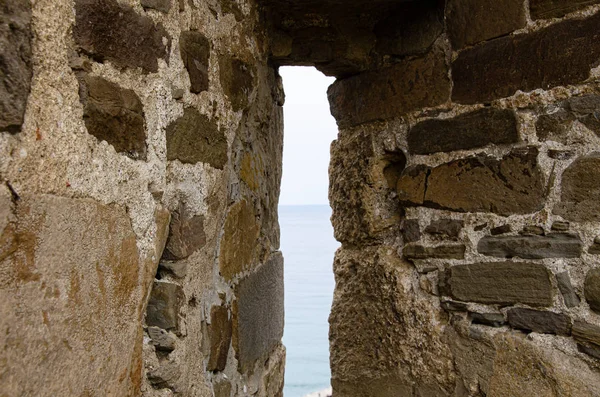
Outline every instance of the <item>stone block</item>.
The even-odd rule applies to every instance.
[[[208,72],[210,53],[210,41],[203,35],[196,31],[185,31],[181,33],[179,41],[180,53],[182,59],[189,76],[191,85],[190,90],[193,94],[208,90],[209,86],[209,81]]]
[[[536,131],[539,141],[553,141],[561,143],[568,143],[569,133],[571,132],[571,128],[576,118],[572,113],[564,109],[560,108],[556,112],[548,114],[541,114],[536,122]]]
[[[559,86],[581,83],[590,77],[590,69],[597,65],[600,58],[600,31],[596,28],[600,22],[600,13],[587,18],[563,21],[533,33],[505,37],[487,42],[473,48],[462,51],[452,65],[454,84],[452,99],[457,102],[467,104],[490,102],[495,99],[512,96],[517,90],[528,92],[539,88],[548,89]],[[582,53],[581,48],[587,48]]]
[[[581,256],[583,247],[582,242],[578,235],[574,234],[553,233],[545,236],[533,235],[507,236],[487,236],[481,239],[477,246],[478,252],[484,255],[502,258],[508,258],[519,257],[525,259],[564,258],[577,258]]]
[[[571,320],[567,315],[545,311],[541,311],[523,308],[512,308],[507,313],[509,325],[514,328],[540,333],[561,335],[562,336],[569,336],[571,332]]]
[[[433,220],[425,229],[425,232],[434,235],[436,235],[448,238],[458,238],[459,235],[464,226],[464,220],[444,219]]]
[[[563,297],[564,302],[567,307],[570,308],[578,306],[580,304],[580,300],[571,283],[570,277],[568,272],[564,272],[556,275],[557,284],[560,291]]]
[[[85,74],[79,74],[80,100],[84,107],[83,114],[86,127],[89,133],[98,139],[103,140],[112,145],[117,152],[125,154],[134,159],[146,160],[147,151],[146,144],[147,132],[146,134],[143,106],[137,94],[132,90],[124,89],[115,84],[100,77],[96,77]]]
[[[600,327],[595,325],[584,322],[585,321],[576,320],[573,324],[572,331],[572,335],[575,340],[583,345],[596,348],[600,348]]]
[[[171,8],[171,0],[141,0],[141,3],[142,7],[147,8],[154,9],[161,12],[166,13],[168,13]]]
[[[464,259],[465,252],[466,248],[463,244],[443,245],[429,247],[413,244],[405,245],[402,251],[404,257],[411,260],[426,259]]]
[[[148,380],[155,388],[159,389],[163,389],[167,388],[172,389],[177,389],[177,382],[181,376],[181,369],[177,363],[172,361],[163,361],[158,368],[151,370],[147,375]]]
[[[561,200],[555,207],[553,212],[570,221],[579,222],[595,222],[600,221],[600,180],[597,176],[600,171],[600,153],[592,153],[592,154],[578,158],[564,171],[562,177]]]
[[[487,40],[502,36],[522,28],[526,25],[525,7],[522,0],[502,0],[491,2],[483,2],[479,0],[451,0],[447,2],[446,17],[448,33],[452,44],[455,50]]]
[[[482,155],[453,161],[434,168],[422,166],[409,167],[402,174],[398,182],[397,189],[398,196],[402,204],[409,206],[421,205],[426,207],[446,209],[459,212],[488,212],[504,215],[532,213],[542,208],[545,200],[545,186],[544,177],[537,163],[538,152],[536,148],[515,149],[500,160]]]
[[[151,326],[147,328],[148,335],[152,341],[152,345],[153,344],[157,350],[169,352],[174,351],[177,339],[175,335],[158,327]]]
[[[569,150],[561,150],[549,149],[548,152],[548,156],[553,159],[562,161],[572,159],[575,155],[574,151]]]
[[[543,227],[535,225],[527,225],[523,227],[523,229],[518,233],[525,236],[532,236],[530,235],[537,236],[543,236],[545,235],[545,231]]]
[[[217,397],[231,397],[232,386],[230,382],[225,377],[214,384],[214,396]]]
[[[516,116],[514,111],[506,109],[486,108],[462,115],[450,119],[432,119],[418,123],[408,131],[408,140],[409,152],[415,154],[427,154],[479,148],[492,144],[498,145],[518,143],[519,139]]]
[[[512,231],[511,225],[510,224],[506,224],[491,229],[489,233],[493,236],[509,233]]]
[[[481,313],[471,312],[469,314],[471,318],[473,324],[478,324],[485,325],[493,327],[502,327],[506,322],[504,315],[501,313]]]
[[[227,56],[219,56],[219,73],[221,85],[231,104],[234,111],[238,111],[244,109],[248,106],[250,100],[250,96],[254,88],[254,80],[256,72],[253,66],[241,60]]]
[[[513,304],[520,303],[532,306],[551,306],[553,301],[553,291],[550,279],[550,273],[542,264],[510,262],[495,262],[493,263],[481,263],[453,266],[448,271],[448,283],[450,296],[461,301],[469,301],[488,304]]]
[[[275,347],[279,345],[283,334],[284,319],[283,258],[280,252],[272,253],[268,261],[253,273],[241,280],[235,288],[236,299],[233,306],[233,342],[239,364],[240,371],[247,373],[258,359],[266,358]]]
[[[188,263],[185,261],[177,261],[173,262],[167,261],[163,261],[159,263],[158,268],[159,272],[168,272],[168,274],[181,279],[186,277],[187,273]]]
[[[379,70],[364,73],[337,81],[328,88],[328,96],[332,114],[336,119],[339,127],[344,128],[371,121],[384,120],[400,116],[405,113],[425,107],[435,106],[446,102],[449,98],[450,86],[445,56],[441,51],[433,51],[421,58],[400,61],[392,66]]]
[[[229,350],[231,344],[232,332],[232,321],[230,317],[228,308],[224,306],[214,306],[211,310],[211,322],[208,328],[208,333],[210,341],[210,349],[209,358],[207,366],[207,371],[223,371],[226,367]]]
[[[82,51],[99,61],[109,60],[118,67],[141,68],[146,72],[158,72],[158,59],[167,60],[170,43],[170,37],[162,25],[154,23],[151,18],[136,13],[133,8],[120,3],[116,0],[75,0],[75,7],[76,18],[73,33],[76,43]]]
[[[560,221],[556,221],[552,223],[551,229],[552,231],[561,232],[568,232],[570,229],[570,223],[568,222]]]
[[[152,289],[147,307],[146,322],[147,326],[155,326],[168,331],[171,330],[176,333],[179,331],[179,311],[185,299],[183,290],[181,286],[177,284],[163,281],[155,281]]]
[[[418,241],[421,237],[420,227],[418,219],[407,219],[403,221],[401,228],[401,232],[405,244]]]
[[[200,162],[206,163],[215,168],[219,169],[223,169],[228,160],[227,153],[228,146],[224,132],[219,128],[215,122],[194,108],[185,108],[182,116],[173,122],[166,128],[167,156],[167,160],[178,160],[184,163],[194,164]]]
[[[20,132],[24,118],[33,72],[31,41],[32,37],[31,26],[31,2],[20,0],[4,0],[0,9],[0,57],[0,76],[2,76],[2,84],[0,84],[0,132],[6,131],[10,133]]]
[[[584,286],[584,292],[586,300],[592,310],[600,314],[600,268],[594,268],[589,271],[586,276]]]
[[[204,215],[191,216],[188,212],[184,205],[180,205],[178,210],[172,213],[169,229],[169,233],[163,257],[168,260],[180,260],[188,257],[206,244],[206,235],[204,229]]]
[[[530,13],[533,20],[555,18],[559,18],[564,16],[569,13],[579,10],[591,5],[599,3],[599,0],[530,0]]]

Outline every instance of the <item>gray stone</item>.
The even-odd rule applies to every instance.
[[[162,25],[154,23],[151,18],[137,14],[132,7],[121,4],[115,0],[76,0],[75,5],[76,18],[73,33],[76,43],[82,51],[99,61],[109,60],[117,66],[134,68],[140,67],[146,72],[158,72],[158,59],[167,59],[170,42],[170,37]],[[166,43],[162,41],[166,38]]]
[[[600,268],[594,268],[587,273],[584,285],[584,292],[586,300],[592,310],[596,312],[600,313]]]
[[[169,352],[174,350],[176,343],[177,339],[175,335],[158,327],[150,326],[147,331],[150,338],[153,344],[157,350],[165,351]]]
[[[533,20],[542,19],[557,18],[565,16],[567,14],[585,7],[600,2],[597,0],[530,0],[530,13]]]
[[[211,310],[211,323],[208,327],[208,331],[210,342],[210,349],[209,358],[207,366],[207,371],[223,371],[226,366],[232,335],[232,321],[230,317],[228,308],[224,306],[214,306]]]
[[[210,42],[205,36],[198,32],[194,31],[185,31],[181,33],[179,41],[180,50],[180,54],[190,79],[191,85],[190,90],[193,94],[208,90],[209,86],[208,70],[210,54]]]
[[[176,333],[179,331],[179,314],[180,308],[184,300],[184,295],[182,287],[177,284],[161,281],[155,281],[151,293],[147,308],[146,319],[147,326],[155,326],[167,330],[171,330]]]
[[[454,311],[465,312],[469,309],[468,308],[467,304],[461,302],[449,301],[443,301],[442,303],[441,301],[441,306],[444,310],[449,311]]]
[[[158,389],[162,389],[166,388],[173,389],[176,387],[176,383],[181,376],[181,370],[178,364],[174,362],[170,361],[163,361],[159,367],[151,371],[147,374],[148,380],[152,385],[154,387]]]
[[[469,314],[472,320],[472,324],[478,324],[485,325],[493,327],[501,327],[505,325],[506,321],[502,313],[481,313],[471,312]]]
[[[167,261],[161,261],[159,264],[159,272],[167,272],[172,275],[178,278],[185,278],[187,274],[187,269],[188,265],[186,261],[177,261],[173,262]]]
[[[539,141],[552,141],[567,144],[572,125],[576,118],[572,113],[560,107],[556,112],[549,114],[544,114],[539,116],[536,122],[536,131]]]
[[[20,131],[24,118],[33,72],[31,41],[32,36],[31,27],[31,2],[22,0],[4,0],[0,5],[0,76],[2,76],[2,84],[0,84],[0,132],[5,131],[15,133]]]
[[[561,232],[565,232],[569,231],[570,227],[570,223],[568,222],[560,221],[556,221],[552,223],[551,229],[552,231]]]
[[[576,320],[573,324],[572,331],[572,335],[575,340],[581,344],[587,346],[595,348],[600,348],[600,327],[595,325],[584,322],[585,321]]]
[[[462,244],[448,245],[442,245],[430,247],[414,244],[408,244],[410,245],[405,245],[402,252],[404,257],[411,260],[440,258],[441,259],[464,259],[466,247]]]
[[[154,9],[164,13],[168,13],[171,7],[171,0],[141,0],[141,3],[142,7],[147,8]]]
[[[254,88],[254,77],[256,73],[254,67],[241,60],[227,56],[221,56],[219,59],[219,73],[221,85],[225,93],[229,99],[232,107],[234,111],[238,111],[244,109],[248,106],[251,92]]]
[[[589,345],[577,344],[577,347],[579,351],[597,359],[600,360],[600,346],[593,345]]]
[[[210,120],[204,115],[194,108],[185,108],[183,116],[170,124],[166,129],[167,151],[167,160],[178,160],[184,163],[194,164],[198,162],[203,162],[208,164],[217,169],[223,169],[227,161],[227,141],[224,132],[218,128],[215,122]]]
[[[511,225],[510,224],[506,224],[491,229],[489,233],[493,236],[509,233],[512,231]]]
[[[184,204],[180,204],[179,209],[172,213],[169,229],[169,234],[164,252],[163,253],[163,258],[169,260],[180,260],[188,257],[206,244],[206,235],[204,229],[204,216],[200,215],[190,216]]]
[[[566,315],[545,311],[541,311],[523,308],[512,308],[507,313],[509,325],[514,328],[540,333],[561,335],[564,336],[569,336],[571,332],[571,319]]]
[[[272,253],[268,261],[253,273],[241,280],[235,288],[236,299],[233,306],[233,339],[240,370],[246,373],[252,368],[256,360],[266,357],[272,349],[278,345],[283,335],[284,315],[283,298],[283,258],[280,252]]]
[[[143,106],[137,94],[132,90],[123,89],[117,85],[100,77],[94,77],[87,74],[79,74],[80,100],[84,107],[84,121],[89,134],[112,145],[117,152],[125,154],[134,159],[145,160],[147,151],[146,146],[146,133]]]
[[[478,148],[493,144],[498,145],[518,143],[519,139],[516,116],[513,110],[490,108],[485,108],[469,113],[460,115],[450,119],[432,119],[418,123],[408,131],[408,139],[409,153],[425,155],[440,152],[445,152]]]
[[[558,287],[563,297],[565,304],[568,308],[576,307],[580,304],[580,300],[573,287],[568,272],[561,272],[563,273],[556,274],[556,278]]]
[[[401,231],[405,244],[418,241],[421,237],[419,221],[416,219],[407,219],[402,222]]]
[[[582,252],[582,242],[578,235],[573,234],[554,233],[544,236],[531,235],[521,236],[487,236],[481,239],[477,246],[478,252],[484,255],[505,258],[519,257],[525,259],[562,258],[576,258],[581,256]]]
[[[439,219],[433,221],[426,227],[425,232],[431,234],[454,239],[458,237],[460,232],[464,226],[464,220],[444,219]]]
[[[469,301],[490,304],[512,304],[521,303],[533,306],[551,306],[553,301],[553,291],[550,279],[550,273],[543,265],[534,263],[500,262],[481,263],[453,266],[448,270],[449,274],[447,282],[449,286],[449,293],[452,298],[462,301]]]
[[[570,221],[579,222],[587,222],[600,221],[600,178],[597,177],[600,172],[600,153],[592,153],[592,154],[578,158],[563,172],[562,179],[561,200],[554,209],[554,213]]]

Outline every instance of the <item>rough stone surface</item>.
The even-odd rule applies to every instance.
[[[572,285],[570,277],[568,272],[563,272],[556,275],[557,284],[560,291],[563,297],[564,303],[568,308],[577,307],[580,303],[580,299]]]
[[[600,221],[600,181],[597,177],[600,167],[600,153],[592,153],[592,154],[578,158],[565,170],[562,176],[561,202],[554,208],[554,213],[559,215],[568,220],[576,222]]]
[[[251,270],[253,265],[254,252],[257,246],[260,227],[256,222],[254,207],[245,200],[242,200],[231,207],[225,222],[224,233],[221,243],[220,250],[220,273],[225,279],[230,280],[245,270]]]
[[[503,262],[481,263],[453,266],[448,271],[449,296],[462,301],[470,301],[482,303],[510,304],[521,303],[533,306],[552,306],[553,291],[549,276],[549,272],[543,265],[531,263]]]
[[[588,272],[585,279],[584,290],[586,300],[592,310],[600,313],[600,268],[594,268]]]
[[[491,229],[489,233],[493,236],[500,235],[504,234],[509,233],[512,231],[510,224],[506,224]]]
[[[284,319],[283,294],[283,258],[280,252],[272,253],[270,259],[253,273],[240,281],[235,290],[236,299],[233,308],[233,343],[239,363],[240,370],[245,373],[251,368],[257,360],[265,357],[279,344],[283,334]]]
[[[208,328],[210,343],[210,352],[207,366],[207,370],[212,371],[223,371],[226,366],[232,335],[232,321],[230,317],[228,308],[223,306],[216,306],[211,309],[211,323]]]
[[[158,350],[169,352],[175,349],[177,339],[175,335],[158,327],[150,326],[152,327],[148,327],[148,335],[151,339],[154,346]]]
[[[569,317],[565,315],[546,311],[541,311],[522,308],[513,308],[508,311],[507,314],[508,321],[511,327],[539,333],[553,334],[565,336],[569,336],[571,332],[571,321]]]
[[[203,215],[190,216],[184,205],[180,205],[179,209],[172,213],[171,220],[169,227],[169,233],[163,257],[168,260],[180,260],[188,257],[206,244],[206,235],[204,229],[204,223],[205,219]]]
[[[499,145],[517,143],[519,139],[516,116],[512,110],[491,108],[486,108],[473,112],[461,115],[451,119],[433,119],[420,122],[410,129],[408,137],[409,151],[414,154],[430,154],[438,152],[445,152],[478,148],[491,144]]]
[[[179,41],[180,53],[182,59],[189,76],[191,85],[190,90],[193,94],[208,90],[209,86],[209,81],[208,72],[210,52],[210,42],[205,36],[198,32],[194,31],[186,31],[181,33]]]
[[[225,93],[229,99],[232,107],[234,111],[238,111],[247,107],[250,101],[250,96],[254,88],[254,76],[255,72],[252,66],[239,59],[224,56],[219,57],[219,73],[221,84]]]
[[[471,45],[507,34],[518,29],[522,28],[526,25],[525,8],[522,0],[504,0],[485,3],[477,0],[452,0],[447,3],[446,18],[448,26],[448,33],[454,49],[458,50],[467,45]]]
[[[539,19],[544,19],[561,17],[567,14],[597,3],[600,2],[597,0],[530,0],[530,11],[532,19],[536,20]]]
[[[403,221],[401,231],[405,244],[408,243],[419,241],[421,237],[420,227],[418,219],[408,219]]]
[[[147,307],[146,322],[148,326],[155,326],[168,331],[179,332],[179,314],[181,306],[184,301],[184,295],[183,290],[180,285],[173,283],[162,281],[155,281],[152,290]]]
[[[4,84],[0,84],[0,131],[6,131],[13,133],[20,131],[24,118],[32,75],[31,42],[31,5],[30,1],[14,0],[2,1],[0,12],[0,49],[0,75]]]
[[[562,258],[578,258],[582,253],[582,242],[578,235],[558,233],[553,233],[545,236],[532,235],[514,236],[488,236],[481,239],[477,246],[478,252],[484,255],[505,258],[519,257],[525,259]]]
[[[466,247],[462,244],[444,245],[429,247],[413,244],[409,244],[404,247],[402,251],[404,257],[411,260],[418,259],[431,259],[435,258],[446,259],[464,259]]]
[[[115,0],[76,0],[75,5],[76,21],[73,31],[75,41],[82,51],[100,62],[107,60],[119,67],[140,68],[147,72],[158,72],[158,59],[167,59],[170,42],[170,37],[162,25],[154,23],[149,17],[140,15],[134,11],[131,7],[121,4]],[[166,39],[166,43],[162,39]]]
[[[425,229],[425,232],[430,234],[454,239],[458,237],[460,233],[464,226],[464,220],[444,219],[433,220]]]
[[[98,139],[106,141],[114,147],[117,152],[126,154],[134,159],[146,160],[147,155],[145,122],[143,106],[137,94],[132,90],[123,89],[117,85],[102,78],[84,74],[79,77],[80,91],[80,100],[84,108],[84,119],[87,131]]]
[[[503,326],[506,322],[504,315],[501,313],[478,313],[474,312],[469,314],[474,324],[480,324],[495,327],[499,327]]]
[[[164,13],[168,13],[171,8],[171,0],[141,0],[141,3],[142,7],[147,8],[154,9]]]
[[[185,278],[187,274],[188,266],[187,261],[177,261],[173,262],[167,261],[161,261],[158,268],[159,272],[166,272],[171,275],[177,278]]]
[[[500,38],[461,52],[452,65],[452,72],[454,83],[452,98],[456,102],[469,104],[483,102],[489,102],[495,99],[511,96],[518,90],[527,92],[539,88],[548,89],[557,86],[580,83],[589,78],[591,68],[596,66],[600,57],[600,33],[597,29],[600,19],[600,13],[582,20],[571,20],[558,23],[536,32]],[[580,52],[579,48],[587,48],[585,52]],[[571,55],[575,53],[580,54],[576,57]]]
[[[523,227],[523,229],[518,233],[525,236],[543,236],[545,235],[545,231],[543,227],[535,225],[527,225]],[[568,239],[569,235],[564,235],[567,236]]]
[[[453,161],[434,168],[419,166],[407,168],[400,177],[397,187],[398,197],[403,205],[418,205],[435,208],[447,209],[460,212],[490,212],[503,215],[531,213],[539,210],[543,206],[545,191],[544,178],[537,164],[537,148],[515,150],[500,160],[489,157],[479,156]]]
[[[586,346],[598,348],[600,347],[600,327],[578,320],[574,321],[572,329],[572,334],[575,340]]]
[[[568,232],[570,229],[570,222],[556,221],[552,223],[551,229],[552,231],[561,232]]]
[[[571,112],[561,108],[554,113],[540,115],[536,123],[536,131],[539,140],[544,141],[550,140],[562,143],[566,143],[572,126],[576,118]]]
[[[332,114],[336,119],[340,128],[344,128],[374,120],[383,120],[399,116],[404,113],[424,107],[439,105],[448,100],[450,87],[444,55],[439,51],[432,51],[424,57],[403,61],[384,69],[365,73],[337,81],[328,88],[328,95]]]
[[[206,163],[215,168],[222,170],[227,162],[227,141],[224,133],[214,122],[194,108],[185,108],[183,116],[170,124],[166,129],[167,151],[167,160],[178,160],[184,163],[194,164],[198,162]]]

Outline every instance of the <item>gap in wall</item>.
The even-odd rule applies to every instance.
[[[337,126],[330,112],[326,93],[327,87],[335,80],[325,76],[312,67],[284,67],[280,69],[287,98],[284,107],[284,144],[282,188],[280,197],[279,218],[281,233],[281,247],[285,262],[285,327],[283,341],[287,349],[286,369],[284,395],[288,397],[299,397],[328,388],[330,380],[328,332],[328,318],[333,297],[334,281],[332,268],[334,253],[339,244],[333,237],[333,230],[330,222],[331,210],[328,203],[328,168],[331,142],[337,137]]]

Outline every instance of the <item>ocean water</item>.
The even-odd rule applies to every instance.
[[[332,266],[334,254],[339,244],[333,237],[333,230],[330,223],[331,209],[327,206],[279,206],[279,219],[281,231],[281,247],[285,263],[285,325],[283,341],[287,349],[284,393],[284,397],[300,397],[329,387],[330,383],[328,329],[328,318],[333,297],[334,281]]]

